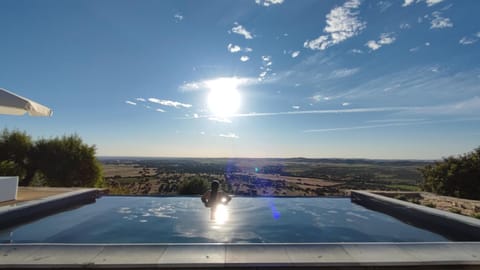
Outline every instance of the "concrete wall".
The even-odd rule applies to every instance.
[[[437,233],[444,236],[449,239],[455,241],[480,241],[480,220],[474,218],[448,212],[391,198],[376,194],[364,191],[351,191],[351,201],[370,209],[390,215],[411,225]]]
[[[10,177],[0,177],[0,202],[8,201],[12,200],[16,200],[17,196],[18,184],[18,177],[8,176]]]

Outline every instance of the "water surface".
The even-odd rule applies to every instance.
[[[123,197],[107,196],[99,199],[94,203],[46,217],[30,223],[0,231],[0,241],[4,243],[40,242],[51,243],[210,243],[214,242],[231,243],[290,243],[313,242],[409,242],[449,241],[442,236],[404,223],[390,216],[370,210],[350,202],[350,198],[257,198],[235,197],[226,208],[220,209],[216,220],[210,220],[210,210],[205,208],[198,197]]]

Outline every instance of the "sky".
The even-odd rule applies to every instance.
[[[95,144],[98,156],[205,157],[287,157],[397,159],[438,159],[471,151],[480,145],[480,1],[424,0],[343,1],[323,0],[162,1],[86,0],[68,1],[1,0],[0,5],[0,87],[50,107],[54,112],[52,117],[40,117],[0,115],[0,128],[24,130],[35,139],[77,134],[88,144]]]

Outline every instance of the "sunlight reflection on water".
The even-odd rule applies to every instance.
[[[228,220],[229,216],[228,208],[224,205],[223,204],[219,204],[216,208],[214,214],[214,219],[216,224],[221,225],[225,224]]]

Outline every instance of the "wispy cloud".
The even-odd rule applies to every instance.
[[[349,0],[342,5],[334,8],[326,15],[326,25],[323,32],[327,34],[318,37],[312,40],[308,40],[304,42],[304,47],[314,50],[324,50],[331,46],[342,42],[352,37],[357,35],[366,28],[366,22],[362,21],[358,18],[359,11],[357,11],[361,3],[360,0]]]
[[[345,68],[343,69],[339,69],[332,71],[331,75],[329,76],[332,78],[343,78],[351,76],[359,72],[360,69],[359,68],[355,68],[347,69],[349,68]]]
[[[343,109],[321,110],[302,110],[278,112],[266,112],[260,113],[254,112],[250,113],[240,114],[231,115],[230,117],[265,117],[272,116],[293,115],[297,115],[320,114],[342,114],[361,113],[384,112],[389,112],[410,110],[416,107],[375,107],[373,108],[361,108]]]
[[[370,49],[374,51],[379,49],[380,48],[384,45],[392,44],[396,39],[394,35],[394,33],[382,33],[378,41],[372,40],[368,41],[365,45],[366,46],[370,48]]]
[[[373,125],[354,126],[348,127],[326,128],[304,130],[303,133],[319,133],[326,132],[345,131],[365,129],[383,128],[388,127],[397,127],[406,126],[421,125],[438,124],[445,123],[468,122],[476,122],[480,121],[480,118],[461,118],[457,119],[437,120],[424,120],[405,122],[389,123]]]
[[[476,116],[480,114],[480,97],[475,97],[463,101],[431,106],[402,106],[380,107],[348,108],[324,110],[296,110],[279,112],[255,112],[229,115],[229,118],[256,117],[265,117],[288,116],[300,115],[321,114],[341,114],[386,113],[391,112],[406,116],[408,115],[437,116],[443,115],[456,116]],[[223,119],[216,119],[212,116],[204,115],[198,118],[207,118],[210,120],[224,122]],[[403,119],[403,122],[414,122],[414,120],[411,121]],[[342,106],[347,106],[351,103],[343,103]],[[390,120],[390,122],[395,122],[394,120]],[[421,120],[415,120],[419,122]]]
[[[227,133],[225,134],[219,134],[220,137],[235,139],[239,139],[239,136],[233,133]]]
[[[231,30],[233,33],[241,35],[246,39],[253,39],[253,35],[241,25],[236,22],[235,21],[234,26]]]
[[[179,87],[180,90],[185,91],[189,91],[208,90],[219,85],[225,84],[231,87],[238,87],[252,84],[256,84],[258,83],[257,79],[253,78],[243,77],[218,77],[220,78],[215,78],[192,82],[185,83]]]
[[[192,107],[192,105],[175,101],[158,99],[156,98],[148,98],[148,101],[165,106],[173,107],[178,108],[188,108]]]
[[[478,39],[470,37],[462,37],[459,41],[460,44],[465,45],[470,45],[475,43],[479,40]]]
[[[355,100],[356,104],[369,104],[373,101],[382,104],[394,105],[403,103],[408,104],[416,103],[421,100],[428,101],[429,104],[450,102],[452,100],[467,99],[478,94],[478,77],[479,71],[475,70],[453,73],[453,74],[439,66],[420,66],[386,74],[382,76],[372,77],[346,89],[341,83],[324,90],[320,94],[325,96],[329,93],[334,94],[336,98],[347,98],[350,100]],[[453,93],[452,89],[457,89]]]
[[[478,32],[472,35],[462,37],[459,41],[460,44],[463,45],[470,45],[476,43],[480,37],[480,32]]]
[[[294,58],[298,57],[300,53],[300,51],[294,51],[293,53],[292,51],[291,57]]]
[[[296,105],[294,105],[293,107],[292,105],[292,109],[299,110],[300,108],[300,106]]]
[[[407,23],[403,23],[401,24],[400,24],[399,28],[403,30],[408,29],[412,28],[411,27],[411,25]]]
[[[369,125],[359,126],[344,127],[330,128],[310,129],[302,131],[305,133],[320,133],[324,132],[343,131],[354,130],[365,129],[380,128],[385,127],[404,126],[408,126],[414,124],[420,124],[418,123],[392,123],[388,124]]]
[[[137,103],[136,103],[128,100],[124,102],[127,104],[132,105],[137,105]]]
[[[371,120],[365,122],[370,123],[392,123],[409,122],[416,122],[425,121],[428,119],[422,118],[395,118],[393,119],[389,119]]]
[[[165,110],[158,108],[155,110],[158,112],[165,112]]]
[[[135,100],[142,102],[146,102],[146,99],[142,98],[136,98]]]
[[[179,13],[175,13],[177,14],[174,14],[174,19],[176,23],[177,21],[177,23],[183,20],[184,18],[185,17],[181,14]]]
[[[209,117],[208,120],[222,123],[232,123],[232,121],[230,119],[226,118],[213,117]],[[197,117],[195,118],[200,118],[198,117]]]
[[[430,29],[440,29],[453,27],[453,24],[449,18],[443,17],[442,16],[441,12],[437,11],[436,11],[432,13],[433,18],[431,20],[431,25]]]
[[[408,111],[417,114],[436,115],[480,115],[480,97],[476,96],[462,101],[447,104],[421,107],[416,107]]]
[[[393,4],[392,2],[388,1],[380,1],[376,3],[379,8],[381,13],[382,13],[389,9]]]
[[[262,6],[268,7],[272,5],[282,4],[285,1],[283,0],[255,0],[255,3],[259,5],[264,5]]]

